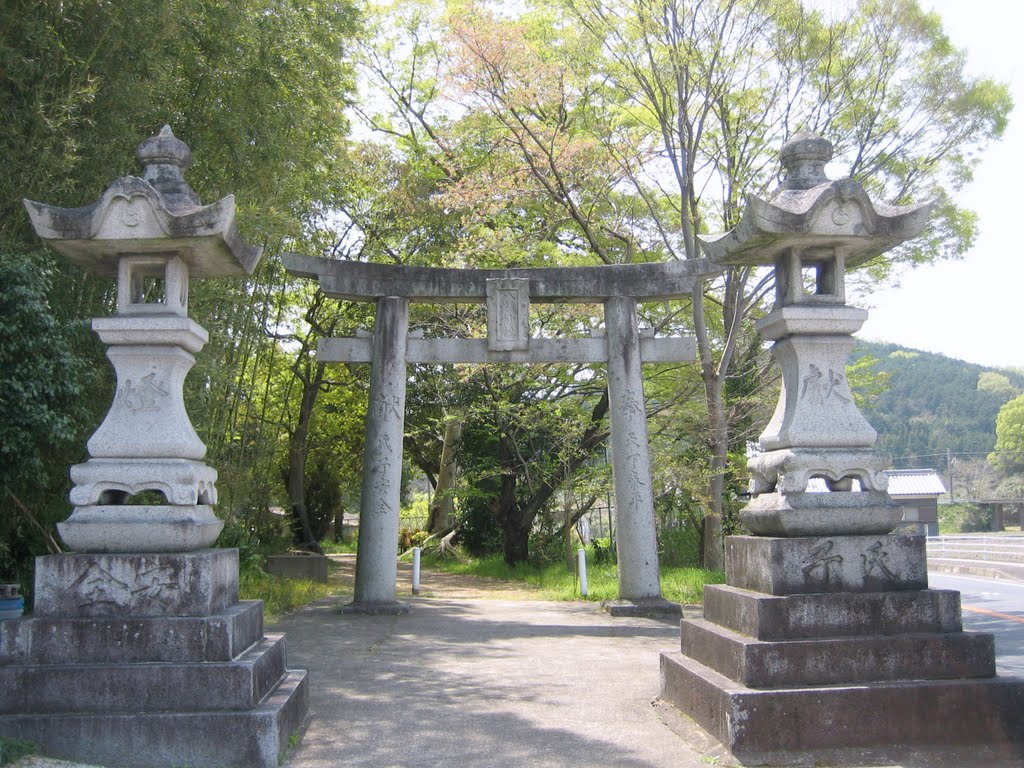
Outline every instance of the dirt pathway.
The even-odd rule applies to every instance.
[[[491,579],[467,575],[455,574],[423,568],[421,572],[419,597],[449,599],[485,599],[518,600],[538,599],[538,589],[522,582]],[[351,554],[332,554],[328,556],[332,562],[328,583],[338,586],[344,592],[351,593],[354,585],[356,555]],[[399,560],[398,570],[397,595],[401,597],[411,597],[412,570],[411,559]]]

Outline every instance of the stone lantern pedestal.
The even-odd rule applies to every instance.
[[[166,128],[138,147],[144,175],[116,180],[93,206],[66,210],[25,201],[34,227],[44,241],[87,270],[118,278],[117,316],[93,319],[93,328],[105,344],[117,378],[113,405],[88,444],[89,460],[71,468],[73,513],[57,529],[71,553],[37,558],[34,611],[31,617],[0,622],[0,734],[38,743],[47,754],[110,766],[225,766],[273,768],[309,709],[306,672],[287,669],[283,635],[264,635],[262,601],[239,601],[238,550],[211,548],[224,525],[214,514],[217,472],[203,462],[206,450],[190,421],[183,402],[183,382],[208,333],[187,316],[189,277],[243,275],[253,270],[260,253],[243,242],[235,230],[233,197],[203,207],[182,176],[191,151]]]
[[[725,553],[727,584],[705,587],[704,616],[681,622],[681,652],[661,654],[662,696],[711,733],[747,765],[801,763],[858,750],[977,744],[1024,756],[1024,680],[996,678],[993,635],[962,631],[959,592],[928,589],[925,537],[892,534],[901,512],[887,494],[887,457],[874,450],[876,434],[856,408],[845,377],[845,362],[867,313],[845,304],[844,271],[919,233],[929,209],[874,206],[859,185],[849,180],[829,182],[822,173],[832,145],[817,136],[797,135],[781,151],[788,178],[770,202],[751,198],[741,223],[731,232],[703,244],[713,261],[723,265],[771,265],[776,272],[776,307],[757,325],[782,370],[782,389],[775,413],[760,438],[762,453],[749,459],[752,499],[739,515],[750,535],[727,537]],[[822,479],[828,492],[810,492],[809,480]]]

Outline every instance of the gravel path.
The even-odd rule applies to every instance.
[[[483,578],[475,576],[448,573],[424,568],[421,572],[419,597],[445,599],[476,599],[531,600],[539,599],[538,589],[522,582]],[[355,554],[331,554],[330,558],[335,565],[331,568],[329,583],[338,585],[344,592],[351,594],[354,584]],[[412,567],[410,556],[399,561],[398,569],[397,592],[399,599],[411,597]]]

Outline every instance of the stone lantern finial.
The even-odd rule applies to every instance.
[[[186,143],[175,137],[169,125],[165,124],[159,133],[141,142],[136,151],[136,156],[143,167],[143,179],[151,184],[163,197],[168,208],[173,210],[185,207],[195,207],[200,205],[200,199],[184,179],[183,173],[192,163],[192,152]]]
[[[779,159],[786,172],[786,177],[779,190],[807,190],[829,181],[824,172],[825,165],[833,158],[833,144],[823,137],[809,132],[799,132],[792,137],[781,147]]]

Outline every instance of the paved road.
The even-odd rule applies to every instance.
[[[954,589],[961,592],[964,628],[993,633],[995,637],[998,674],[1024,677],[1024,583],[990,579],[972,576],[955,576],[931,572],[929,576],[929,586],[933,588]]]

